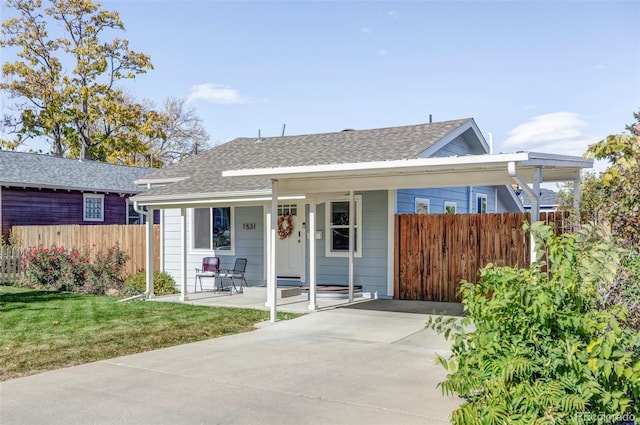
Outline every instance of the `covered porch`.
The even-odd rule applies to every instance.
[[[592,161],[570,156],[522,152],[513,154],[470,155],[459,157],[420,158],[408,160],[252,169],[222,171],[222,176],[234,179],[270,179],[271,190],[221,194],[220,198],[194,199],[177,199],[170,206],[181,210],[181,293],[176,300],[189,303],[195,298],[219,302],[255,304],[259,308],[269,308],[271,321],[276,321],[276,310],[303,303],[306,312],[324,308],[326,301],[317,298],[316,208],[337,194],[349,196],[349,220],[348,281],[349,295],[345,300],[330,301],[337,304],[354,302],[354,244],[355,222],[354,193],[385,190],[389,192],[388,213],[388,236],[393,235],[393,217],[395,213],[395,191],[399,189],[418,188],[437,188],[494,185],[514,185],[525,191],[532,200],[532,220],[538,220],[540,184],[546,182],[579,181],[581,169],[592,167]],[[247,295],[219,298],[205,295],[187,294],[186,279],[186,210],[204,201],[213,204],[235,204],[262,203],[265,207],[265,248],[266,254],[265,275],[267,284],[266,305],[264,294],[257,302]],[[278,203],[287,199],[299,199],[307,205],[309,215],[307,226],[309,237],[309,298],[296,300],[277,300],[276,248]],[[388,243],[387,262],[387,275],[389,286],[393,289],[393,246]],[[153,297],[153,275],[147,274],[147,297]],[[148,215],[161,205],[146,203]],[[148,239],[147,250],[153,252],[153,242]],[[575,199],[579,198],[579,184],[575,184]],[[147,263],[147,270],[153,270],[153,263]]]

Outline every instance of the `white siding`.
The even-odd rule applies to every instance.
[[[253,207],[234,207],[234,214],[233,223],[235,234],[235,256],[225,255],[223,251],[216,253],[221,259],[221,268],[232,268],[236,257],[248,258],[246,277],[250,285],[262,284],[264,280],[263,275],[263,209],[260,205]],[[181,251],[180,240],[180,209],[167,209],[165,213],[165,219],[163,241],[164,271],[174,277],[178,286],[180,286],[180,257]],[[201,267],[203,257],[215,254],[191,251],[191,215],[187,209],[187,287],[189,291],[193,291],[195,282],[195,269]],[[212,279],[203,279],[203,286],[212,289],[213,283]],[[242,225],[246,223],[255,223],[256,227],[252,230],[245,230]]]

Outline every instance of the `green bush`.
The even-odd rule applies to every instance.
[[[106,252],[98,252],[90,266],[84,284],[83,292],[91,294],[102,294],[112,290],[117,290],[118,294],[124,288],[123,281],[123,274],[124,268],[129,258],[118,246],[110,247]]]
[[[168,273],[155,271],[154,274],[154,294],[159,295],[168,295],[177,293],[175,280]],[[146,291],[146,271],[141,271],[130,277],[125,281],[125,292],[130,295],[140,294]]]
[[[632,417],[640,407],[640,336],[626,322],[627,308],[617,305],[603,306],[600,289],[613,283],[619,271],[621,251],[593,226],[586,226],[576,235],[553,236],[552,229],[537,222],[531,229],[536,239],[539,260],[546,256],[546,262],[538,261],[526,270],[490,265],[483,269],[478,284],[463,282],[461,290],[467,316],[460,320],[442,317],[428,321],[429,325],[452,341],[452,356],[437,360],[449,372],[446,381],[439,384],[445,394],[457,394],[466,400],[451,416],[453,424],[609,424]]]
[[[122,275],[128,256],[117,246],[110,248],[105,252],[97,252],[94,261],[74,248],[69,250],[61,246],[46,247],[40,246],[38,247],[30,247],[22,257],[22,261],[25,272],[23,286],[34,288],[40,288],[90,294],[104,294],[110,292],[119,292],[123,289],[122,280]]]

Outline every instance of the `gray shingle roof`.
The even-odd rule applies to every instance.
[[[65,189],[104,192],[129,193],[139,193],[145,189],[133,182],[151,173],[154,169],[149,168],[122,166],[93,161],[82,161],[39,154],[8,151],[0,151],[0,185],[7,186]]]
[[[461,119],[435,123],[365,130],[353,130],[330,133],[262,138],[238,138],[213,148],[201,154],[160,170],[146,177],[150,179],[185,178],[185,180],[152,189],[141,196],[145,197],[159,197],[175,195],[202,194],[249,190],[270,189],[271,185],[269,179],[239,179],[223,178],[221,172],[225,170],[365,162],[410,159],[416,157],[470,119]]]

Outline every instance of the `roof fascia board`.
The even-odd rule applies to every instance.
[[[146,189],[142,187],[137,190],[109,189],[105,189],[84,187],[78,187],[55,185],[49,185],[29,183],[5,182],[0,182],[0,185],[9,188],[20,188],[43,189],[48,189],[56,191],[68,191],[91,192],[108,194],[109,193],[114,193],[135,194],[144,192]]]
[[[133,200],[140,203],[149,202],[168,202],[181,201],[196,202],[204,200],[238,198],[250,198],[271,197],[271,189],[261,189],[259,190],[236,191],[203,193],[191,194],[169,195],[147,195],[143,194],[135,196]]]
[[[134,179],[134,183],[140,185],[163,185],[182,181],[188,179],[188,177],[170,177],[172,178],[166,177],[168,178],[156,178],[158,179],[150,178],[143,178],[135,180]]]
[[[472,117],[437,142],[421,153],[419,156],[425,158],[430,157],[438,151],[471,128],[480,142],[485,153],[489,154],[489,146]]]
[[[297,178],[308,176],[336,176],[342,174],[364,174],[374,172],[382,173],[395,171],[402,172],[410,172],[423,168],[445,168],[451,171],[455,171],[455,167],[468,164],[487,165],[500,163],[505,165],[512,161],[521,162],[529,159],[528,153],[522,153],[491,155],[471,155],[455,157],[442,157],[420,158],[404,160],[382,161],[355,163],[329,164],[302,166],[231,170],[222,171],[222,177],[269,177],[274,179]]]
[[[192,208],[202,207],[251,205],[263,205],[270,204],[271,200],[271,196],[263,196],[261,197],[229,198],[205,199],[179,200],[173,201],[166,200],[144,201],[138,201],[138,205],[145,206],[149,208],[156,209]],[[284,201],[298,200],[305,199],[305,195],[295,195],[293,196],[279,196],[278,199]]]
[[[288,179],[322,177],[368,176],[396,173],[412,173],[421,172],[426,173],[444,170],[455,173],[470,168],[481,169],[502,168],[506,169],[509,162],[517,162],[519,167],[536,166],[545,166],[565,168],[591,168],[593,163],[591,160],[584,160],[577,157],[557,156],[552,159],[539,158],[531,159],[529,152],[518,152],[520,153],[502,154],[471,155],[456,157],[441,157],[421,158],[405,160],[366,162],[362,163],[328,164],[309,166],[302,166],[232,170],[227,170],[222,172],[223,177],[268,177],[274,179]]]

